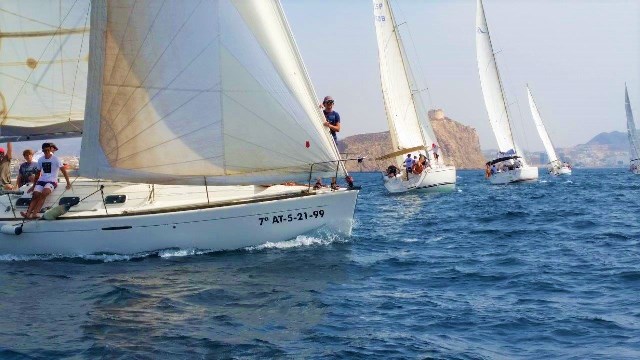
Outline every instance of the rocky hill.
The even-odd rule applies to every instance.
[[[610,150],[617,151],[628,151],[629,147],[629,142],[627,133],[616,131],[611,132],[604,132],[599,134],[594,137],[588,142],[584,145],[607,145]]]
[[[486,161],[481,152],[478,136],[474,128],[463,125],[445,116],[441,110],[429,111],[431,123],[446,161],[460,169],[483,168]],[[354,135],[339,141],[339,145],[343,153],[347,153],[349,157],[366,156],[365,162],[359,164],[350,161],[347,166],[349,171],[372,171],[380,169],[373,159],[393,151],[389,131],[386,132]]]

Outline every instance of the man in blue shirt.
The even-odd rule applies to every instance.
[[[322,104],[323,108],[323,112],[326,120],[323,124],[324,126],[329,128],[330,132],[334,139],[337,145],[337,138],[336,133],[340,131],[340,118],[339,114],[335,111],[333,111],[334,99],[330,96],[325,96]]]

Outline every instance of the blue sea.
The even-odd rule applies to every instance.
[[[484,182],[482,171],[458,171],[458,188],[452,193],[387,195],[378,174],[355,174],[356,182],[363,186],[356,210],[353,237],[300,237],[284,242],[230,252],[204,253],[189,249],[164,251],[134,256],[98,255],[73,258],[0,255],[0,358],[18,359],[99,358],[137,359],[182,358],[321,358],[388,359],[421,358],[450,359],[640,359],[640,178],[620,169],[575,169],[573,177],[551,178],[542,171],[539,182],[495,187]]]

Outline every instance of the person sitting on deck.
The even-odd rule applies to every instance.
[[[53,151],[59,149],[52,143],[42,143],[42,149],[45,155],[39,159],[36,166],[39,171],[35,174],[34,184],[28,189],[28,193],[33,192],[33,196],[29,206],[26,212],[20,212],[24,218],[34,219],[38,218],[38,213],[43,206],[48,195],[57,187],[58,181],[58,171],[61,171],[65,177],[67,190],[71,189],[71,183],[61,160],[53,154]]]
[[[23,155],[26,161],[20,165],[17,178],[17,187],[18,189],[22,186],[29,183],[33,183],[35,178],[36,173],[38,173],[37,162],[33,161],[33,152],[30,148],[23,151]]]
[[[393,164],[387,167],[386,173],[387,177],[392,178],[396,177],[398,175],[399,171],[399,169]]]
[[[420,154],[420,159],[415,161],[413,167],[412,166],[412,171],[413,173],[418,175],[422,173],[424,171],[424,167],[422,159],[423,154]]]
[[[317,178],[317,180],[313,187],[314,190],[317,190],[323,187],[324,185],[322,183],[321,178]]]
[[[339,185],[338,185],[335,177],[332,177],[331,179],[331,183],[330,188],[333,190],[338,190],[340,188]]]

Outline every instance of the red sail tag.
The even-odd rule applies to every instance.
[[[305,143],[305,147],[308,148],[310,148],[310,141],[307,140]]]

